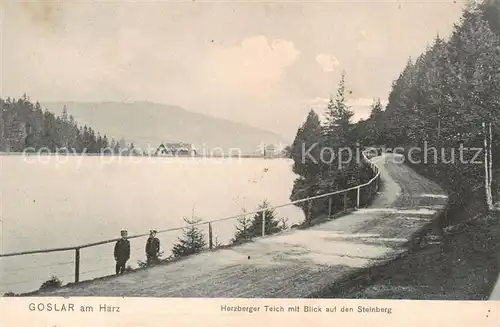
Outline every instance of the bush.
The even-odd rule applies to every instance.
[[[183,236],[180,238],[178,238],[178,243],[174,244],[172,251],[173,255],[175,258],[188,256],[197,253],[201,252],[206,246],[205,235],[202,230],[195,225],[201,222],[201,218],[193,217],[192,219],[184,218],[184,220],[190,227],[185,228],[183,231]]]
[[[365,183],[375,176],[371,168],[365,162],[347,167],[343,170],[324,171],[316,176],[305,178],[300,176],[294,183],[290,200],[294,201],[330,193]],[[313,220],[321,216],[328,215],[330,202],[328,197],[324,197],[302,202],[294,204],[302,210],[305,216],[305,223],[308,224]],[[344,207],[351,208],[355,206],[357,201],[357,190],[348,191],[345,199],[343,193],[331,196],[331,215],[344,211]],[[369,205],[373,199],[375,194],[373,184],[370,186],[366,186],[361,189],[360,198],[360,207]]]
[[[251,217],[243,216],[243,217],[237,219],[236,233],[232,240],[231,241],[232,244],[239,244],[251,239],[253,236],[251,230],[252,219]]]
[[[152,263],[151,265],[148,265],[147,261],[138,260],[137,263],[140,268],[145,268],[152,265],[156,264],[156,263]],[[161,262],[166,261],[163,259],[161,259],[164,253],[162,250],[158,255],[158,263]]]
[[[232,244],[238,244],[262,235],[262,212],[258,212],[251,218],[243,217],[238,220],[237,231],[235,236],[231,241]],[[274,234],[287,229],[287,219],[277,217],[274,209],[270,209],[270,205],[265,199],[262,204],[258,206],[258,210],[264,210],[265,214],[265,234],[268,235]]]
[[[215,237],[215,239],[213,243],[213,249],[222,248],[225,246],[222,242],[221,243],[218,237]]]
[[[58,278],[56,276],[52,276],[49,280],[45,281],[40,287],[40,290],[44,290],[58,288],[62,287],[62,281]]]

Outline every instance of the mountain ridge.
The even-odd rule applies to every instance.
[[[272,132],[245,124],[185,109],[180,106],[159,103],[142,100],[130,101],[40,101],[41,106],[58,115],[62,113],[64,106],[66,106],[68,115],[72,115],[79,124],[89,126],[116,140],[123,138],[128,142],[133,142],[135,147],[143,148],[148,147],[154,148],[165,142],[184,142],[193,144],[195,147],[210,150],[217,148],[227,152],[231,149],[238,149],[244,154],[252,154],[257,152],[262,144],[283,144],[287,143],[282,136]]]

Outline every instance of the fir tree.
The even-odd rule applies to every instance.
[[[174,257],[182,257],[191,255],[197,253],[201,252],[206,247],[206,243],[205,236],[202,230],[195,225],[200,223],[202,219],[195,217],[189,219],[184,217],[184,221],[190,226],[183,229],[183,235],[173,247],[172,252]]]
[[[104,137],[102,139],[101,146],[102,144],[102,149],[106,149],[110,146],[108,140],[107,136],[105,134]]]
[[[236,231],[235,235],[231,241],[232,244],[235,244],[243,242],[248,240],[252,238],[254,235],[252,235],[251,230],[252,219],[245,215],[245,216],[238,218],[237,221]],[[244,208],[243,212],[245,213],[246,211]]]
[[[278,218],[276,214],[274,209],[270,208],[270,203],[265,199],[262,204],[259,205],[257,210],[264,210],[265,218],[265,234],[268,235],[277,233],[287,228],[287,220],[284,218]],[[254,216],[251,222],[250,227],[250,235],[253,237],[262,236],[262,231],[263,217],[262,212],[257,212]]]
[[[328,143],[336,147],[349,145],[350,141],[350,136],[352,125],[351,120],[354,114],[347,104],[345,96],[346,91],[345,78],[345,73],[342,73],[335,100],[330,99],[325,114],[325,118],[324,133],[327,138]]]
[[[290,150],[290,157],[294,160],[293,171],[301,176],[311,176],[316,175],[319,171],[319,154],[322,142],[322,130],[320,121],[318,115],[312,110],[310,110],[304,124],[300,126]]]

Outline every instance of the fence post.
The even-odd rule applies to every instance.
[[[360,191],[361,187],[357,187],[357,203],[356,208],[359,209],[360,207]]]
[[[76,247],[78,248],[75,248],[75,283],[77,283],[79,282],[79,278],[80,262],[80,248]]]
[[[265,236],[265,227],[266,219],[265,210],[263,210],[262,213],[262,236]]]
[[[209,249],[212,249],[213,247],[213,237],[212,226],[210,222],[208,223],[209,235]]]
[[[328,210],[328,215],[329,219],[331,217],[332,209],[332,195],[331,197],[330,195],[329,199],[328,203],[329,201],[328,207],[329,205]]]
[[[344,194],[343,202],[344,206],[344,212],[348,211],[347,210],[348,194],[348,192],[346,191],[342,194]]]

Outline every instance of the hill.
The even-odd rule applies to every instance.
[[[239,148],[243,154],[254,154],[261,143],[270,144],[286,143],[282,137],[271,132],[252,127],[247,125],[186,110],[181,107],[148,102],[41,102],[42,107],[60,115],[65,104],[69,115],[73,115],[80,125],[88,125],[118,140],[123,137],[128,142],[134,142],[134,146],[145,149],[149,146],[155,147],[164,142],[188,142],[200,149],[213,149],[219,147],[223,149],[225,154],[231,148]]]

